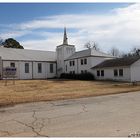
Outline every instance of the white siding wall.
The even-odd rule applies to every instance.
[[[47,73],[46,77],[48,78],[52,78],[56,77],[56,63],[46,63],[46,75]],[[50,72],[50,64],[53,64],[53,73]]]
[[[56,72],[58,72],[58,76],[59,75],[64,72],[65,72],[65,67],[64,60],[70,56],[75,53],[75,48],[76,47],[67,45],[63,45],[56,48],[58,49],[56,49],[57,55],[57,69],[60,70]]]
[[[33,79],[45,79],[46,77],[46,67],[45,62],[33,62]],[[38,64],[41,63],[42,65],[42,72],[40,73],[38,73]]]
[[[57,66],[58,74],[61,75],[59,74],[63,72],[64,62],[64,48],[62,47],[58,47],[56,50],[57,54],[56,52],[57,56]]]
[[[32,62],[27,61],[27,62],[22,61],[20,62],[19,63],[19,79],[32,79]],[[25,73],[25,63],[29,63],[29,73]]]
[[[106,68],[98,69],[94,69],[92,72],[94,75],[96,79],[101,80],[110,80],[125,81],[130,81],[131,80],[130,73],[130,67],[116,67],[112,68]],[[114,76],[114,69],[119,69],[117,70],[122,69],[123,69],[123,76]],[[97,74],[97,70],[104,70],[104,76],[99,76],[98,78]]]
[[[64,48],[64,60],[69,57],[75,53],[75,47],[73,46],[65,45]]]
[[[75,71],[76,74],[77,72],[77,59],[72,59],[74,60],[65,61],[65,73],[70,73],[70,71]],[[70,61],[74,61],[75,65],[74,66],[70,66]],[[67,72],[66,69],[66,65],[67,67]]]
[[[3,61],[3,67],[9,67],[11,63],[15,63],[15,67],[17,68],[17,79],[41,79],[52,78],[56,76],[56,63],[52,62],[53,63],[49,62],[38,62],[22,61]],[[25,63],[29,63],[29,73],[25,73]],[[38,73],[38,63],[41,63],[42,65],[42,72],[40,73]],[[50,73],[50,64],[53,64],[53,71],[54,69],[53,73]]]
[[[84,57],[82,58],[81,58],[70,60],[65,61],[65,73],[70,73],[68,72],[73,71],[75,71],[75,73],[81,73],[82,69],[83,71],[86,70],[89,72],[93,72],[91,70],[91,68],[107,59],[111,59],[110,58],[98,57]],[[81,65],[81,59],[87,59],[87,64],[85,64]],[[74,66],[70,66],[70,61],[75,61],[75,65]],[[67,72],[66,71],[66,64],[67,66]]]
[[[91,67],[91,60],[90,57],[84,57],[84,58],[80,58],[80,59],[78,59],[78,73],[81,73],[81,71],[84,71],[87,70],[89,72]],[[87,64],[83,64],[83,65],[81,65],[81,59],[83,59],[84,62],[84,59],[87,59]],[[85,63],[83,62],[83,63]]]
[[[137,61],[133,64],[131,66],[131,81],[140,81],[140,60]]]

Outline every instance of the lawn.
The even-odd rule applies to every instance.
[[[12,105],[20,103],[31,102],[46,101],[57,100],[75,98],[104,95],[122,93],[120,92],[125,92],[136,91],[140,90],[140,85],[134,86],[130,83],[111,82],[107,81],[89,81],[69,80],[17,80],[15,81],[15,85],[13,85],[12,81],[8,81],[8,83],[6,87],[5,85],[5,81],[1,79],[0,84],[0,106]]]

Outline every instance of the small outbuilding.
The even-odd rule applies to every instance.
[[[131,82],[140,81],[140,56],[130,56],[132,57],[119,58],[106,60],[99,64],[91,68],[92,70],[92,72],[97,80],[111,80],[122,81],[126,81]]]

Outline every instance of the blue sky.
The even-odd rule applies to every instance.
[[[140,13],[139,6],[140,4],[131,3],[0,3],[0,15],[1,19],[0,24],[0,37],[4,39],[12,37],[20,41],[23,46],[28,49],[54,50],[55,50],[56,45],[62,44],[63,30],[66,25],[70,44],[75,44],[78,50],[83,49],[84,44],[88,41],[96,41],[99,45],[103,51],[108,51],[112,47],[116,47],[122,50],[126,51],[134,46],[138,46],[140,42],[138,37],[139,31],[139,19]]]
[[[66,3],[0,3],[0,17],[2,18],[1,23],[1,24],[5,24],[18,23],[34,19],[46,16],[56,15],[67,14],[83,14],[81,13],[88,14],[92,14],[90,13],[97,14],[107,14],[113,9],[119,7],[124,7],[128,5],[127,3],[109,3],[111,4],[105,3]]]

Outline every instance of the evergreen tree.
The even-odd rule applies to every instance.
[[[24,49],[22,45],[20,45],[20,43],[14,39],[13,38],[9,38],[7,39],[2,43],[5,48],[11,48]]]

